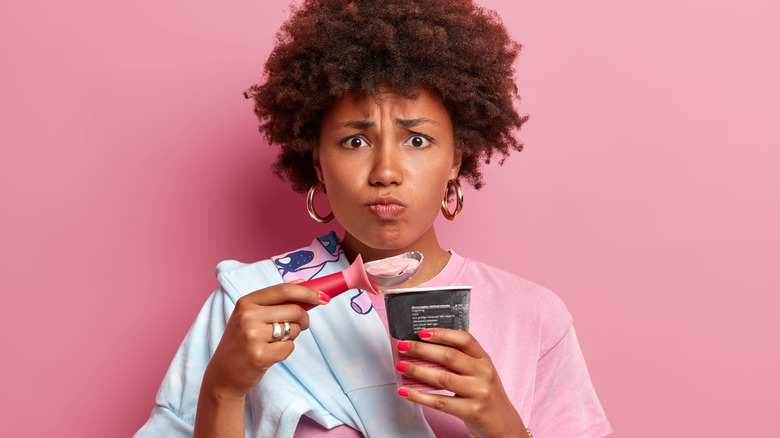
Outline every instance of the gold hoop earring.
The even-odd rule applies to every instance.
[[[453,179],[448,181],[447,188],[444,198],[442,202],[441,211],[445,218],[451,221],[455,220],[458,215],[462,212],[463,206],[463,194],[461,186],[457,179]],[[455,189],[457,197],[457,203],[455,211],[451,213],[448,208],[447,200],[449,193],[449,185],[452,184]]]
[[[308,192],[307,199],[307,209],[309,214],[316,222],[321,223],[326,223],[332,221],[334,217],[333,211],[327,216],[323,218],[317,214],[314,208],[314,196],[317,190],[322,186],[324,190],[324,186],[322,182],[318,180],[317,183],[312,186]]]

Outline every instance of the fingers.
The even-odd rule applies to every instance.
[[[238,300],[245,301],[257,305],[267,306],[291,302],[295,302],[306,303],[314,305],[321,305],[329,303],[330,297],[323,293],[314,289],[292,283],[282,283],[250,293]]]
[[[433,330],[421,330],[419,335],[424,342],[405,341],[398,344],[399,351],[405,355],[442,365],[458,373],[472,375],[476,373],[475,364],[480,363],[474,359],[483,359],[488,357],[475,339],[469,333],[461,331],[444,329],[435,329]]]
[[[442,344],[454,347],[471,357],[479,359],[488,356],[477,340],[473,336],[471,333],[465,331],[439,328],[433,328],[418,331],[418,335],[421,340],[429,343]]]
[[[293,342],[285,341],[280,341],[278,342],[272,342],[268,344],[265,350],[264,355],[261,360],[267,362],[268,357],[275,358],[272,362],[265,366],[266,369],[274,363],[280,362],[284,360],[293,352],[295,345]]]
[[[282,342],[290,340],[291,341],[295,339],[300,333],[302,331],[299,324],[292,322],[275,322],[271,324],[272,329],[271,332],[271,338],[269,342],[279,341]]]
[[[456,397],[421,392],[407,387],[401,387],[398,392],[400,396],[408,400],[460,418],[463,416],[464,404],[465,399],[456,396]]]
[[[450,369],[431,363],[420,363],[415,360],[403,360],[396,364],[396,371],[405,376],[437,388],[444,389],[450,391],[458,396],[467,397],[473,396],[475,381],[471,376],[461,374]]]
[[[304,330],[309,327],[309,320],[308,313],[298,305],[294,304],[285,304],[269,306],[260,306],[240,299],[237,302],[231,318],[242,331],[255,330],[261,331],[260,338],[266,338],[266,334],[270,335],[272,332],[268,327],[275,322],[289,322],[298,324]]]
[[[234,313],[248,324],[253,320],[264,323],[282,322],[286,321],[299,323],[304,330],[309,327],[308,315],[304,309],[309,309],[315,305],[323,305],[329,303],[330,297],[314,289],[290,283],[276,285],[253,292],[242,297],[236,302]]]
[[[278,362],[285,360],[293,351],[295,347],[294,342],[290,341],[273,340],[271,334],[271,325],[266,325],[266,335],[267,341],[263,342],[253,343],[245,345],[245,356],[248,362],[251,372],[264,373],[269,367]],[[298,330],[296,335],[300,333]]]
[[[485,388],[480,382],[491,384],[496,375],[494,367],[490,358],[471,334],[463,331],[436,328],[419,331],[418,335],[423,342],[407,341],[400,342],[397,346],[403,358],[397,365],[397,372],[435,387],[448,390],[461,397],[471,397],[480,396],[480,388]],[[403,360],[404,355],[408,360]]]

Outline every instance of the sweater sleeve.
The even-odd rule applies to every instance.
[[[220,288],[209,297],[176,353],[159,389],[156,398],[156,405],[145,425],[135,434],[135,438],[156,437],[192,437],[198,398],[203,375],[225,329],[227,321],[235,306],[231,297]]]
[[[534,391],[532,412],[528,426],[537,438],[553,437],[568,438],[598,438],[608,435],[612,431],[593,387],[573,326],[572,326],[560,340],[550,349],[542,354],[538,361]]]

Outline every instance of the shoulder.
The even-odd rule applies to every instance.
[[[553,317],[567,319],[572,319],[563,302],[558,295],[546,287],[517,275],[466,257],[461,282],[471,282],[475,289],[479,288],[478,293],[488,294],[495,298],[500,298],[501,303],[512,304],[521,304],[525,307],[530,306]]]
[[[216,276],[223,289],[234,301],[242,296],[265,287],[296,279],[308,280],[316,276],[322,275],[338,269],[338,264],[343,253],[338,238],[333,231],[323,236],[316,238],[308,245],[267,259],[252,263],[244,263],[233,260],[227,260],[219,263],[216,268]]]
[[[546,287],[504,270],[470,259],[466,258],[460,283],[473,286],[472,306],[479,313],[485,313],[493,317],[513,320],[515,326],[522,326],[537,333],[541,341],[540,349],[544,351],[551,348],[566,335],[572,326],[572,316],[559,296]]]

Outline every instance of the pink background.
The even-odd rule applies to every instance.
[[[702,0],[526,2],[486,0],[482,3],[498,10],[514,37],[525,45],[516,74],[530,120],[522,136],[528,149],[488,168],[485,190],[468,189],[462,219],[437,224],[443,245],[555,289],[572,311],[591,375],[617,437],[760,436],[775,428],[780,389],[777,333],[780,198],[778,117],[780,113],[778,7],[769,1],[711,2]],[[304,211],[304,199],[273,178],[267,169],[272,153],[258,133],[250,104],[240,94],[258,78],[286,9],[286,2],[43,1],[0,3],[0,90],[2,289],[0,300],[0,421],[4,436],[128,437],[146,420],[167,365],[206,297],[215,288],[214,265],[223,259],[254,261],[304,244],[330,227],[313,224]]]

